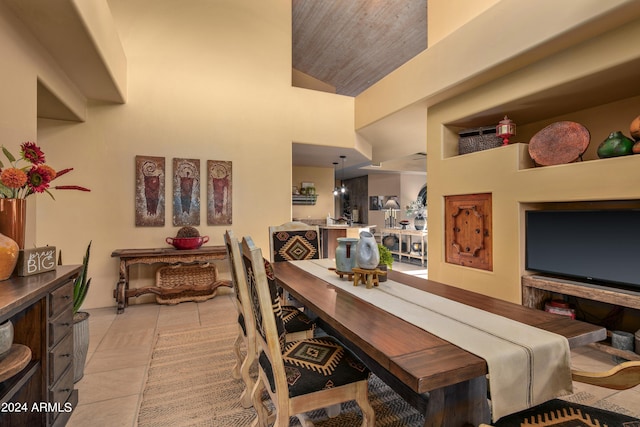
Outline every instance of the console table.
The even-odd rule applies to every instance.
[[[129,289],[129,266],[139,264],[153,264],[158,263],[179,266],[186,265],[207,264],[227,258],[225,245],[203,246],[197,249],[181,250],[170,248],[130,249],[119,249],[112,252],[111,257],[119,257],[119,279],[114,290],[114,297],[117,303],[117,314],[122,313],[127,306],[129,298],[151,293],[166,297],[177,292],[196,291],[202,290],[196,283],[187,283],[169,290],[156,286],[151,286],[135,289]],[[211,282],[206,286],[214,296],[219,286],[231,287],[231,281],[219,281],[213,276]]]
[[[396,229],[384,228],[380,230],[381,242],[384,246],[384,237],[390,235],[394,235],[398,237],[398,249],[396,250],[389,248],[393,254],[398,255],[400,263],[405,256],[407,259],[416,258],[420,260],[423,267],[427,256],[427,230]],[[414,251],[412,247],[414,237],[420,240],[420,251]],[[406,251],[403,251],[403,243],[405,243]]]

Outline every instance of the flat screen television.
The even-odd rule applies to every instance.
[[[531,210],[525,212],[526,258],[526,269],[601,285],[640,291],[640,210]]]

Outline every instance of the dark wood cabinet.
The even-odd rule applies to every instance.
[[[26,367],[13,376],[0,383],[0,425],[15,426],[61,426],[65,425],[78,401],[78,392],[74,389],[73,376],[73,324],[72,315],[73,281],[80,272],[80,266],[58,266],[57,270],[26,277],[13,277],[0,283],[0,323],[10,319],[14,326],[14,343],[25,345],[31,349],[31,360]],[[0,370],[3,363],[0,359]]]

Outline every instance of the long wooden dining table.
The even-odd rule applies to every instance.
[[[490,411],[487,398],[487,364],[485,360],[337,287],[289,262],[273,263],[277,282],[316,316],[320,327],[340,340],[366,363],[372,371],[425,416],[424,426],[467,426],[490,422]],[[388,278],[396,282],[566,337],[571,349],[606,339],[606,329],[570,318],[533,309],[477,293],[396,271],[389,271]]]

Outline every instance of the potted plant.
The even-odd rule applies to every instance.
[[[73,305],[74,351],[74,383],[79,381],[83,377],[89,343],[89,313],[85,312],[79,310],[85,299],[90,286],[91,278],[87,279],[90,254],[91,241],[87,248],[83,260],[81,272],[74,282]]]
[[[389,248],[382,244],[378,244],[378,248],[380,256],[380,260],[379,262],[378,269],[385,271],[392,269],[392,265],[394,261],[393,256]],[[386,281],[387,277],[384,275],[379,277],[379,281]]]

